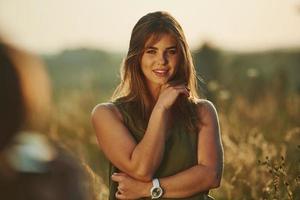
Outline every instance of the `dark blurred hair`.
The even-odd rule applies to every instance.
[[[25,114],[25,104],[23,98],[19,75],[16,68],[15,69],[15,64],[11,56],[14,50],[6,44],[0,39],[0,151],[5,147],[20,129],[24,120]]]

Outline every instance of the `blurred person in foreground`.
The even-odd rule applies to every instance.
[[[153,12],[142,17],[133,28],[128,52],[122,67],[121,82],[114,94],[112,102],[97,105],[92,112],[92,120],[100,146],[110,162],[110,199],[172,199],[203,200],[213,198],[208,195],[210,189],[219,187],[221,181],[223,165],[223,151],[217,114],[215,107],[211,102],[200,98],[197,93],[196,76],[191,54],[182,29],[176,19],[166,12]]]
[[[88,198],[85,176],[78,161],[65,150],[57,145],[40,132],[45,129],[48,122],[49,111],[51,103],[50,98],[50,86],[48,78],[43,65],[38,58],[24,51],[18,49],[0,39],[0,198],[6,200],[87,200]]]

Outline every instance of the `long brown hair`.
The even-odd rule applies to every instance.
[[[141,115],[143,119],[148,119],[151,113],[152,108],[149,104],[150,99],[149,94],[140,65],[140,61],[143,54],[146,42],[151,38],[152,42],[156,42],[164,34],[170,34],[177,40],[177,44],[180,56],[180,61],[178,64],[176,72],[171,81],[177,84],[185,84],[190,90],[190,98],[179,98],[172,109],[176,113],[176,117],[183,121],[186,127],[193,130],[196,128],[195,122],[192,118],[190,111],[192,110],[187,108],[187,103],[190,102],[194,103],[199,97],[197,90],[197,78],[191,54],[182,28],[176,19],[166,12],[159,11],[157,12],[150,13],[144,16],[137,22],[132,31],[131,36],[128,53],[122,64],[121,71],[121,81],[114,92],[112,99],[113,101],[132,102],[137,102],[137,110]]]

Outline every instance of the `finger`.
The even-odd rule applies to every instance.
[[[124,176],[121,176],[116,173],[114,173],[113,175],[112,173],[111,179],[116,182],[118,182],[122,181],[123,177]]]
[[[175,87],[177,88],[173,87],[169,87],[167,92],[172,95],[174,95],[177,99],[177,95],[178,97],[181,93],[182,94],[188,97],[190,96],[189,91],[184,87]]]
[[[115,195],[116,198],[119,199],[126,199],[126,197],[119,191],[117,191]]]
[[[183,85],[179,85],[181,86],[170,87],[171,90],[175,90],[179,92],[185,91],[189,92],[188,88]]]
[[[161,91],[167,89],[165,88],[171,87],[171,85],[167,83],[165,84],[163,84],[160,89]]]
[[[186,85],[181,84],[179,85],[173,86],[173,88],[186,88],[187,89]]]
[[[121,172],[116,174],[119,176],[129,176],[125,173]]]
[[[118,190],[121,194],[125,192],[125,190],[123,190],[123,188],[119,186],[118,186],[117,190],[118,188]]]
[[[188,96],[189,98],[190,94],[189,92],[185,87],[183,88],[176,88],[176,91],[179,93],[177,94],[182,94]]]
[[[178,81],[176,81],[172,80],[174,81],[170,81],[167,83],[171,85],[172,86],[181,85],[184,83],[181,81],[176,80]]]

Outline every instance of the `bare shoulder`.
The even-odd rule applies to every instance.
[[[211,101],[204,99],[199,99],[196,101],[198,114],[200,118],[201,118],[203,122],[215,121],[219,120],[218,119],[217,111],[214,105]]]
[[[91,117],[93,122],[97,121],[100,119],[110,118],[112,117],[116,119],[118,119],[122,121],[122,116],[120,112],[116,106],[112,103],[111,102],[107,102],[105,103],[101,103],[96,105],[93,109],[91,113]]]

